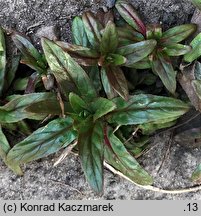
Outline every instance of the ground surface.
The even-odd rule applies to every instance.
[[[85,180],[80,164],[79,160],[75,155],[71,155],[57,167],[52,167],[55,156],[52,156],[41,161],[28,164],[24,167],[25,173],[23,177],[17,177],[11,172],[0,162],[0,199],[201,199],[201,192],[183,194],[177,195],[165,194],[141,189],[120,177],[112,174],[109,170],[105,170],[105,191],[103,196],[99,197],[92,192]],[[46,26],[57,26],[60,36],[64,39],[69,39],[70,18],[83,12],[82,11],[91,9],[96,10],[100,7],[111,7],[114,1],[108,0],[102,1],[94,0],[81,0],[77,1],[73,0],[43,0],[39,1],[33,0],[0,0],[0,25],[5,28],[25,32],[36,42],[37,38],[33,36]],[[192,171],[201,161],[201,148],[188,150],[175,144],[170,148],[170,155],[159,173],[157,172],[168,145],[168,136],[156,138],[155,143],[157,145],[142,159],[141,164],[155,177],[155,186],[168,189],[184,188],[192,185],[190,178]],[[189,22],[194,10],[192,6],[188,1],[182,0],[135,0],[131,1],[140,12],[147,23],[156,23],[161,22],[165,28],[176,25]]]

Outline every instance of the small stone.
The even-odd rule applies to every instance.
[[[109,9],[113,7],[114,7],[116,0],[106,0],[106,5]]]
[[[57,40],[58,40],[59,36],[59,32],[57,27],[55,26],[44,26],[46,27],[42,27],[36,32],[36,36],[40,38],[45,37],[49,39],[54,41]]]

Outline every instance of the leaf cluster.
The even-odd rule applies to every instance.
[[[168,128],[176,124],[177,119],[187,112],[192,105],[200,109],[201,90],[200,85],[201,79],[199,62],[192,62],[200,57],[200,34],[188,45],[181,43],[196,31],[196,24],[187,24],[175,27],[163,32],[161,25],[145,25],[142,21],[134,8],[127,1],[119,0],[116,4],[116,8],[122,18],[117,19],[112,10],[106,13],[102,12],[95,14],[89,11],[84,13],[81,17],[74,17],[72,24],[72,44],[64,41],[53,41],[46,38],[41,39],[42,50],[38,51],[33,45],[28,38],[16,32],[12,33],[11,37],[21,54],[12,59],[12,63],[8,66],[5,38],[4,30],[0,28],[0,90],[1,98],[5,100],[0,107],[0,156],[10,169],[18,174],[22,174],[21,165],[47,156],[56,152],[63,148],[70,149],[78,154],[87,180],[94,191],[101,193],[103,189],[104,161],[138,184],[149,185],[153,184],[153,179],[143,168],[136,159],[143,151],[149,143],[149,136],[159,129]],[[27,137],[11,147],[6,134],[19,129]],[[19,61],[31,68],[33,73],[22,80],[15,76]],[[186,93],[192,96],[188,86],[193,86],[196,102],[190,98],[184,101],[180,100],[181,96],[176,93],[177,79]],[[194,65],[190,74],[185,72],[188,66],[178,67],[184,54],[183,61]],[[25,84],[19,91],[13,87],[16,82],[21,86],[25,79]],[[35,128],[29,126],[28,122],[36,124]],[[180,68],[178,78],[175,76]],[[157,91],[157,95],[152,94]]]

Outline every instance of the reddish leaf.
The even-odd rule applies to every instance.
[[[126,22],[139,32],[143,34],[145,37],[146,33],[146,28],[144,24],[138,15],[136,11],[132,5],[125,1],[120,0],[118,1],[117,1],[116,5],[115,5],[117,9],[120,14],[126,21]]]
[[[123,99],[127,100],[129,95],[128,90],[127,82],[123,72],[119,67],[109,66],[107,67],[106,68],[106,72],[109,82],[112,87]]]
[[[104,155],[103,141],[104,143],[103,127],[101,123],[99,122],[93,123],[92,119],[89,119],[89,120],[85,122],[84,129],[83,127],[77,132],[79,133],[78,137],[78,141],[79,155],[81,159],[83,169],[86,177],[90,185],[95,191],[99,193],[102,192],[103,186],[103,159]]]
[[[102,54],[114,53],[118,45],[118,36],[117,31],[115,25],[115,24],[110,21],[107,24],[105,29],[104,30],[101,41],[100,46],[100,50]]]
[[[101,81],[105,92],[108,98],[111,99],[117,96],[117,94],[113,88],[112,87],[109,81],[106,70],[104,67],[101,67]]]
[[[90,66],[97,65],[97,64],[99,57],[99,53],[93,49],[92,49],[85,47],[76,45],[72,45],[72,44],[66,42],[58,41],[57,43],[63,50],[71,55],[76,61],[78,63],[84,66]]]
[[[103,28],[103,27],[99,21],[94,15],[92,12],[86,12],[82,15],[82,19],[85,27],[85,31],[87,35],[89,41],[93,48],[98,47],[99,44],[101,40],[101,31]]]

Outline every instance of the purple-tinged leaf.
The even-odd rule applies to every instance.
[[[61,41],[57,41],[56,44],[60,46],[62,49],[70,54],[73,53],[76,57],[76,55],[78,56],[92,58],[92,59],[95,58],[95,59],[99,57],[99,53],[95,50],[87,47],[76,45]]]
[[[43,110],[39,110],[41,111],[37,113],[32,113],[27,111],[26,108],[27,108],[31,105],[35,106],[34,105],[35,103],[39,103],[48,99],[50,100],[50,98],[55,101],[57,101],[56,95],[53,93],[34,93],[30,94],[24,95],[19,95],[13,98],[13,99],[3,106],[0,107],[0,122],[3,123],[10,123],[17,122],[19,121],[27,118],[30,119],[40,120],[45,118],[47,116],[43,114]]]
[[[28,65],[30,67],[38,72],[43,74],[46,73],[46,61],[42,55],[37,50],[27,38],[15,32],[15,33],[12,34],[12,39],[13,41],[17,47],[21,52],[23,56],[21,62]]]
[[[106,26],[108,22],[114,22],[114,15],[112,10],[110,10],[107,12],[105,12],[101,10],[99,10],[96,15],[96,16],[98,20],[102,25],[104,27]]]
[[[72,125],[73,124],[73,120],[69,117],[67,118],[60,118],[52,121],[45,126],[36,130],[32,134],[22,141],[16,144],[9,152],[7,156],[7,160],[9,164],[13,163],[20,164],[25,163],[45,157],[56,152],[62,148],[66,147],[67,146],[77,138],[77,134]]]
[[[92,82],[93,82],[93,86],[95,87],[97,93],[98,93],[102,90],[102,86],[100,74],[100,70],[98,66],[98,65],[90,67],[87,68],[89,77]]]
[[[119,40],[119,46],[123,46],[138,42],[139,42],[144,40],[144,36],[140,33],[136,31],[133,28],[125,26],[123,27],[117,27],[117,29]]]
[[[59,100],[55,95],[54,97],[45,99],[42,101],[38,102],[28,105],[26,109],[24,110],[28,112],[28,113],[35,114],[39,115],[38,114],[46,116],[50,115],[53,116],[61,116],[63,111],[65,112],[63,113],[68,115],[68,114],[73,112],[73,111],[69,103],[70,102],[63,102],[64,108],[64,110],[61,109],[61,104],[60,106]]]
[[[125,66],[129,66],[141,60],[142,60],[150,54],[154,49],[157,43],[155,40],[146,40],[148,41],[144,41],[136,43],[121,47],[117,49],[117,53],[125,57],[126,57],[127,61],[125,65]]]
[[[117,93],[112,87],[109,81],[107,74],[106,68],[102,67],[101,68],[101,80],[103,87],[108,99],[111,99],[117,96],[118,95]]]
[[[68,96],[68,91],[67,93],[65,89],[69,87],[65,85],[67,83],[66,82],[72,85],[72,84],[76,87],[78,91],[80,96],[84,99],[89,100],[87,101],[93,100],[96,96],[96,91],[90,80],[88,76],[81,66],[71,58],[71,56],[55,43],[54,42],[47,39],[43,39],[42,42],[43,49],[48,63],[51,70],[60,86],[62,87],[63,91],[64,94]]]
[[[103,28],[103,27],[99,21],[92,12],[85,12],[82,16],[82,18],[87,36],[90,43],[93,48],[98,48],[101,40],[101,32]]]
[[[93,119],[89,119],[89,120],[81,131],[78,131],[79,136],[78,137],[78,141],[79,155],[81,159],[82,165],[86,178],[93,190],[94,190],[99,193],[101,193],[103,188],[103,170],[104,144],[103,125],[99,122],[93,123]]]
[[[116,91],[119,96],[120,96],[125,100],[127,100],[129,95],[127,81],[123,72],[119,67],[109,66],[107,67],[105,67],[108,80],[113,89]]]
[[[103,32],[100,44],[100,52],[104,55],[108,54],[109,53],[114,53],[118,46],[118,36],[117,31],[115,25],[115,24],[110,21],[109,21],[106,26],[104,30],[103,31]]]
[[[171,62],[169,58],[167,56],[163,56],[161,53],[157,53],[153,58],[151,61],[152,69],[154,73],[158,75],[166,88],[170,93],[174,94],[176,90],[176,74],[177,74],[173,67]]]
[[[144,24],[138,15],[136,11],[132,5],[125,1],[119,0],[116,4],[115,6],[120,14],[125,20],[129,25],[130,25],[136,30],[141,33],[145,36],[146,36],[146,28]]]
[[[57,44],[66,52],[73,58],[75,59],[78,64],[85,66],[90,66],[97,65],[98,60],[100,55],[96,50],[81,46],[76,45],[72,45],[72,44],[60,41],[59,41],[55,43]]]

